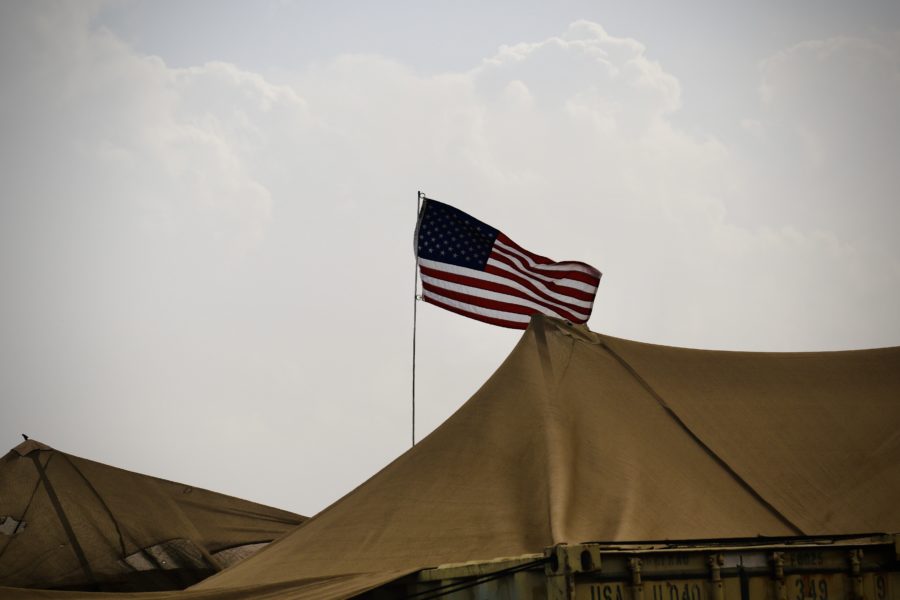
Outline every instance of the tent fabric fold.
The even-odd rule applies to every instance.
[[[134,473],[57,451],[35,440],[25,440],[0,459],[0,585],[28,588],[75,589],[105,591],[181,589],[227,567],[302,522],[304,518],[289,512],[173,482]]]

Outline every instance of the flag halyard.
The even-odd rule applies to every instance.
[[[532,315],[539,313],[564,319],[574,323],[585,323],[590,316],[601,274],[597,269],[585,263],[573,261],[557,262],[524,249],[500,231],[449,205],[425,198],[416,227],[416,252],[422,286],[422,299],[441,308],[484,322],[509,328],[526,329]]]

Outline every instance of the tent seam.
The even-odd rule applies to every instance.
[[[84,573],[92,584],[97,582],[86,556],[65,513],[59,498],[56,493],[49,479],[37,453],[31,456],[31,457],[53,507],[68,538],[71,543],[71,547],[77,558]],[[52,454],[48,459],[47,464],[52,458]]]
[[[81,478],[90,490],[95,496],[111,520],[116,530],[118,536],[120,548],[122,553],[122,559],[125,559],[128,555],[125,545],[124,537],[118,522],[108,505],[93,485],[77,466],[69,458],[67,454],[60,452],[60,454],[70,466]]]
[[[599,345],[606,350],[641,386],[686,433],[698,445],[734,479],[739,485],[759,502],[780,521],[799,535],[806,535],[804,531],[783,514],[742,477],[720,456],[711,448],[692,430],[688,426],[668,404],[665,400],[638,372],[635,368],[609,346],[602,338]]]

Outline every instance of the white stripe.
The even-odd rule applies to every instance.
[[[560,302],[572,304],[581,308],[590,309],[593,303],[585,301],[551,291],[539,281],[534,280],[504,264],[497,261],[488,260],[488,263],[530,280],[544,295],[536,293],[520,283],[499,275],[488,273],[478,270],[430,260],[419,258],[419,265],[442,271],[479,279],[485,281],[506,285],[517,289],[535,299],[553,304],[562,309],[573,310],[559,304]]]
[[[578,271],[598,278],[602,275],[598,270],[584,263],[570,261],[556,262],[548,264],[544,264],[536,262],[530,257],[515,247],[505,244],[499,240],[495,240],[495,246],[499,245],[505,250],[516,254],[524,259],[528,264],[540,269],[552,271]]]
[[[438,294],[425,292],[425,297],[434,299],[444,304],[472,313],[484,316],[520,323],[528,323],[530,320],[530,316],[516,313],[509,313],[468,304],[444,297]]]
[[[595,294],[597,287],[583,282],[571,279],[555,277],[538,273],[530,269],[524,264],[520,253],[513,254],[505,249],[509,247],[504,246],[498,242],[495,242],[494,249],[497,253],[508,258],[520,267],[515,270],[507,265],[502,265],[498,263],[491,263],[490,259],[487,264],[495,264],[502,267],[511,272],[516,272],[523,276],[542,281],[559,284],[592,294]]]
[[[550,316],[566,319],[574,318],[574,320],[586,321],[589,316],[567,308],[572,317],[562,314],[552,309],[518,296],[514,296],[438,279],[424,274],[420,274],[423,283],[429,283],[442,289],[491,300],[499,301],[526,307]]]
[[[544,281],[548,281],[551,283],[559,283],[590,294],[595,295],[597,288],[574,280],[556,280],[538,275],[526,270],[518,269],[508,264],[493,258],[489,258],[487,264],[528,280],[536,286],[543,293],[549,295],[558,300],[565,302],[570,302],[585,307],[589,307],[593,301],[586,301],[564,293],[552,291],[545,285]],[[510,257],[510,260],[516,262],[516,258]]]

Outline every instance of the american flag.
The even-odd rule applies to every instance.
[[[426,198],[419,214],[416,232],[417,258],[422,285],[422,299],[450,311],[485,322],[509,328],[526,329],[532,315],[539,313],[564,319],[574,323],[585,323],[590,316],[601,274],[597,269],[584,263],[571,261],[557,262],[524,249],[498,230],[449,205]]]

